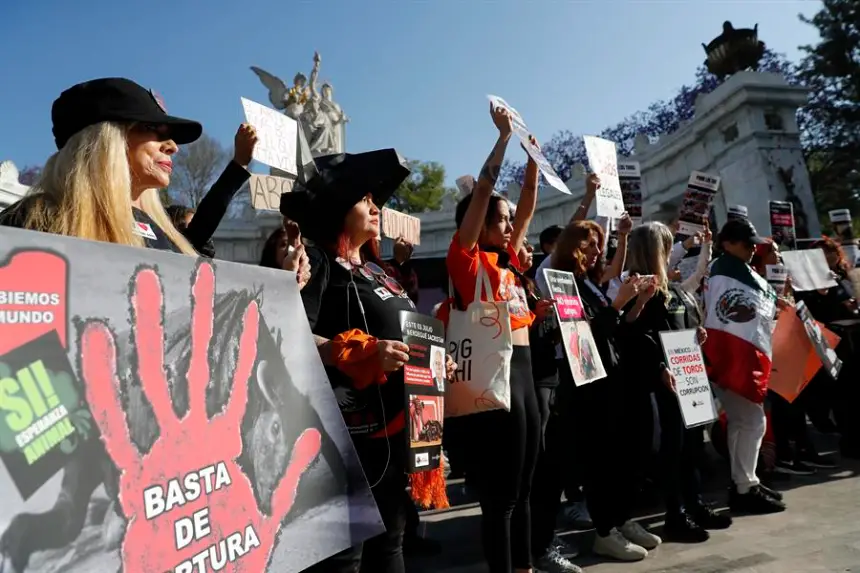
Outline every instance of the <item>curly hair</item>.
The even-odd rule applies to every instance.
[[[850,266],[847,258],[840,244],[831,237],[824,236],[819,240],[814,242],[810,247],[814,249],[821,248],[825,254],[836,254],[838,258],[835,266],[832,270],[844,278],[847,277]]]

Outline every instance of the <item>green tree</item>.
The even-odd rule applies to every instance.
[[[856,0],[823,0],[821,9],[811,18],[800,16],[801,20],[815,27],[821,39],[816,45],[800,47],[805,54],[798,68],[799,80],[810,89],[809,101],[799,115],[811,181],[822,224],[829,222],[828,211],[837,208],[850,208],[856,217],[860,214],[860,12]]]
[[[444,166],[436,162],[424,162],[417,160],[408,160],[408,165],[412,172],[410,176],[402,183],[388,204],[390,208],[406,213],[418,213],[437,210],[441,208],[444,197],[455,191],[445,186],[445,178],[446,174]]]

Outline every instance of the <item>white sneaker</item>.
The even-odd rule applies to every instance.
[[[659,546],[663,541],[660,537],[649,532],[635,521],[631,520],[625,523],[620,529],[621,534],[630,541],[648,550],[652,550]]]
[[[615,559],[621,561],[639,561],[644,559],[648,555],[648,551],[641,546],[633,543],[624,536],[617,529],[613,528],[608,536],[604,537],[596,535],[593,550],[595,554]]]

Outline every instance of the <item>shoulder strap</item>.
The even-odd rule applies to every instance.
[[[489,301],[493,301],[495,297],[488,274],[482,260],[480,250],[478,256],[478,271],[475,282],[474,301],[481,301],[485,300]],[[486,300],[482,295],[482,290],[486,298]]]

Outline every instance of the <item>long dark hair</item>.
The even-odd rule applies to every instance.
[[[279,247],[287,231],[282,227],[275,229],[269,236],[266,241],[263,248],[259,265],[262,267],[279,269],[282,266],[278,263],[277,256]]]
[[[492,223],[493,217],[497,210],[498,203],[506,199],[502,196],[494,192],[490,197],[485,215],[484,221],[485,227]],[[467,211],[471,203],[472,197],[471,193],[458,202],[455,213],[455,222],[458,229],[459,229],[465,217]]]

